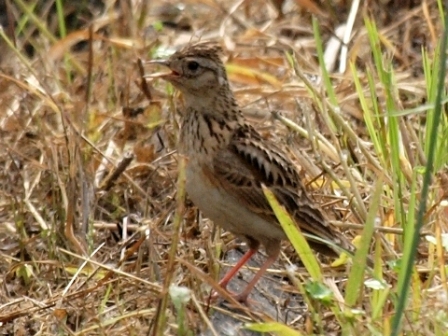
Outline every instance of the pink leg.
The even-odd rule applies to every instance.
[[[260,279],[267,270],[276,260],[278,256],[278,254],[274,254],[276,255],[269,256],[254,277],[247,286],[242,293],[238,294],[235,298],[236,300],[240,302],[245,303],[248,301],[248,297],[250,293],[253,289],[258,280]]]
[[[231,268],[222,279],[219,283],[220,286],[225,290],[229,282],[236,274],[240,269],[257,251],[257,249],[249,249],[243,256],[234,267]]]

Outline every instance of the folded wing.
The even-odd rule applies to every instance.
[[[279,148],[265,148],[260,135],[250,125],[244,125],[236,132],[228,148],[217,155],[213,163],[213,168],[224,189],[254,213],[276,225],[280,225],[264,195],[262,188],[262,183],[272,191],[278,200],[294,218],[302,231],[325,240],[333,242],[345,249],[351,249],[347,240],[331,228],[318,207],[314,205],[307,195],[305,189],[293,164]],[[329,246],[316,241],[310,243],[316,249],[326,254],[335,254]]]

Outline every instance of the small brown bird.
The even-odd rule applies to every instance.
[[[293,217],[303,232],[334,243],[346,249],[350,249],[350,243],[341,235],[329,226],[321,211],[308,196],[293,163],[277,145],[270,141],[263,139],[257,131],[246,122],[230,88],[225,68],[220,58],[222,50],[217,44],[210,42],[201,42],[186,47],[165,60],[158,60],[149,62],[167,66],[172,72],[161,76],[183,93],[185,106],[178,148],[179,152],[187,157],[186,172],[186,189],[189,196],[204,215],[225,229],[246,240],[250,249],[234,267],[220,280],[220,285],[225,289],[230,280],[258,249],[261,243],[265,248],[268,258],[242,293],[234,297],[239,301],[246,302],[249,294],[259,279],[278,257],[282,241],[286,236],[263,193],[262,184],[269,188],[280,202]],[[328,245],[318,241],[310,241],[311,246],[322,253],[337,255]]]

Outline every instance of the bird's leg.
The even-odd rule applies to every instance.
[[[267,270],[276,260],[278,256],[278,252],[277,254],[271,255],[269,256],[258,271],[250,282],[246,287],[243,292],[239,294],[234,297],[237,301],[244,303],[248,302],[248,297],[250,293],[253,289],[258,280],[260,279]]]
[[[257,252],[258,248],[258,245],[256,248],[252,247],[248,250],[238,262],[238,263],[233,266],[226,274],[221,280],[219,283],[219,286],[227,291],[227,286],[230,281],[247,261]],[[210,300],[214,300],[218,298],[219,294],[217,292],[213,293],[213,292],[210,294],[209,301],[210,304]],[[233,296],[237,296],[237,295],[233,293],[228,293]]]
[[[229,282],[236,274],[240,269],[257,251],[257,249],[252,248],[248,250],[238,262],[238,263],[233,266],[226,274],[219,283],[220,286],[225,290]]]

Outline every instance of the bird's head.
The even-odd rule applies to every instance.
[[[148,62],[152,64],[157,64],[165,66],[171,70],[171,72],[158,76],[166,80],[188,96],[201,97],[210,97],[224,89],[228,89],[228,81],[224,65],[220,58],[222,51],[220,46],[211,42],[200,42],[186,47],[178,51],[165,60],[155,60]]]

